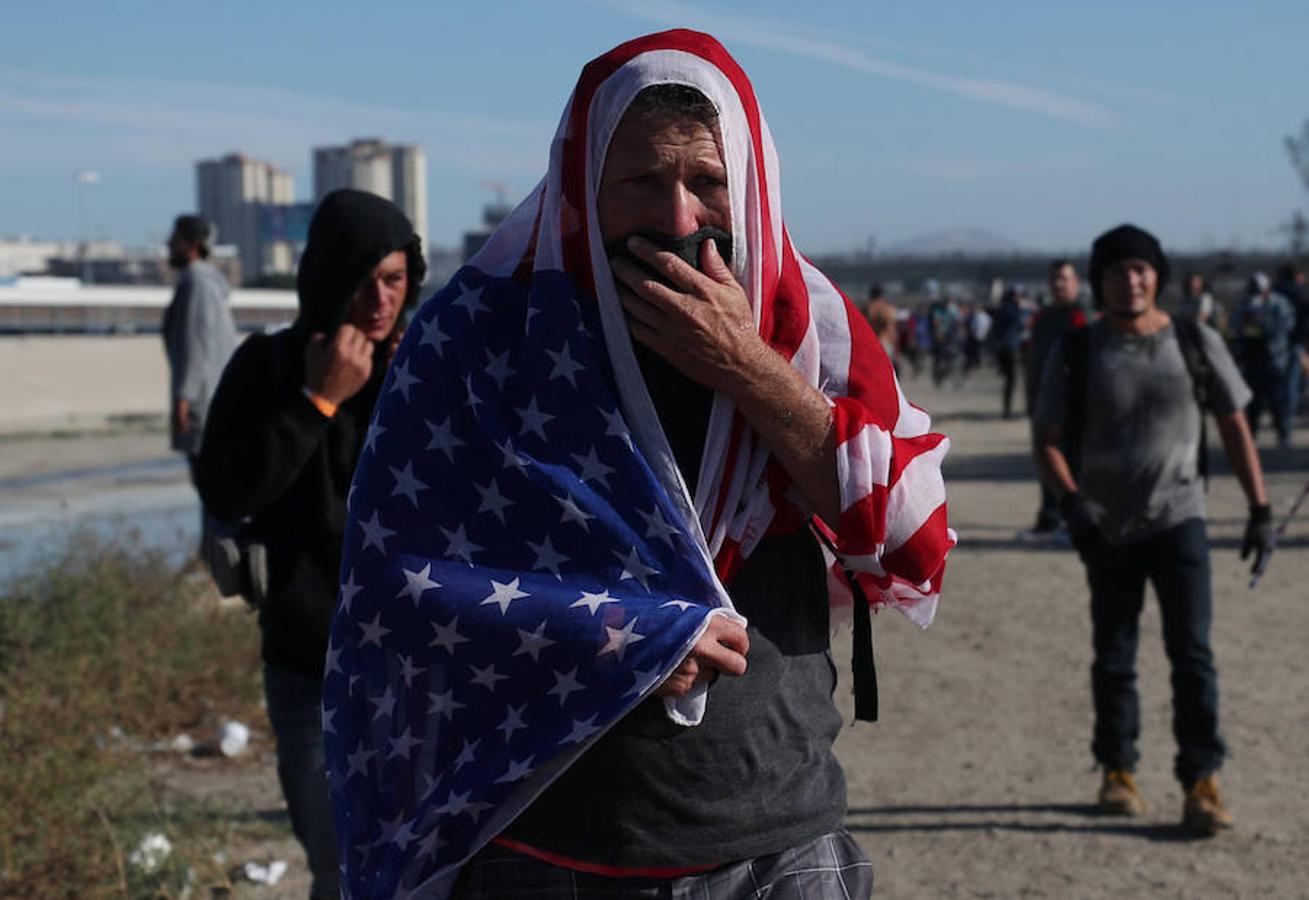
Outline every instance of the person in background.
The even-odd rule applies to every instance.
[[[1295,263],[1289,263],[1281,267],[1273,290],[1286,298],[1292,307],[1295,318],[1291,339],[1291,356],[1286,407],[1287,413],[1292,422],[1300,414],[1304,383],[1309,374],[1309,297],[1305,290],[1305,272]]]
[[[1292,336],[1295,326],[1295,313],[1289,300],[1273,291],[1267,274],[1256,272],[1250,279],[1246,296],[1234,311],[1231,321],[1231,331],[1242,374],[1253,391],[1246,413],[1251,433],[1257,436],[1264,409],[1270,410],[1279,447],[1289,447],[1291,439],[1292,414],[1289,408],[1292,362],[1299,362],[1299,354],[1293,349]]]
[[[1005,290],[994,318],[993,334],[997,364],[1002,378],[1002,407],[1004,419],[1010,419],[1013,414],[1013,398],[1024,335],[1024,311],[1021,304],[1019,289],[1011,287]]]
[[[925,358],[932,354],[932,341],[929,315],[923,308],[910,311],[906,329],[907,353],[910,359],[912,376],[916,378],[921,374]]]
[[[1098,803],[1106,814],[1138,815],[1146,807],[1134,779],[1140,723],[1136,670],[1139,623],[1147,579],[1158,596],[1173,693],[1173,727],[1178,748],[1173,770],[1185,793],[1183,825],[1201,834],[1214,834],[1233,827],[1216,778],[1227,750],[1219,729],[1217,672],[1209,639],[1213,605],[1202,471],[1203,416],[1214,415],[1229,462],[1250,504],[1240,558],[1253,554],[1256,571],[1272,540],[1272,521],[1258,456],[1242,410],[1250,394],[1221,338],[1209,327],[1170,317],[1156,303],[1169,275],[1169,262],[1153,234],[1125,224],[1094,241],[1088,276],[1104,317],[1079,332],[1073,332],[1052,351],[1042,381],[1035,420],[1034,456],[1043,480],[1057,496],[1073,542],[1085,567],[1090,590],[1094,657],[1092,679],[1095,720],[1091,751],[1104,772]],[[1071,468],[1066,455],[1070,434],[1081,445],[1081,472]]]
[[[1197,272],[1192,272],[1187,276],[1178,310],[1179,315],[1218,329],[1219,325],[1215,300],[1203,275]]]
[[[982,366],[984,353],[993,325],[992,316],[981,303],[969,305],[966,317],[965,372],[970,372]]]
[[[895,305],[888,300],[880,284],[875,284],[870,287],[868,301],[865,307],[865,316],[896,371],[899,375],[899,338],[897,312]]]
[[[216,517],[230,524],[248,520],[242,531],[266,546],[268,594],[259,609],[266,706],[277,741],[278,772],[294,831],[309,859],[312,898],[339,897],[338,861],[325,766],[321,701],[329,628],[336,607],[350,480],[370,435],[369,422],[403,329],[402,312],[414,305],[426,272],[419,239],[401,210],[375,194],[340,189],[327,195],[314,213],[297,276],[299,315],[290,328],[274,334],[253,336],[235,353],[218,387],[199,463],[199,491]]]
[[[185,456],[193,485],[196,480],[196,461],[200,451],[209,407],[223,371],[239,340],[229,303],[229,286],[221,273],[209,263],[211,232],[208,222],[194,214],[177,216],[167,244],[169,265],[179,273],[174,292],[164,314],[161,330],[169,368],[169,412],[171,447]],[[214,526],[202,503],[200,556],[205,557]]]
[[[933,365],[933,382],[938,388],[943,387],[947,380],[953,379],[957,388],[961,382],[965,339],[965,330],[962,310],[956,298],[947,294],[944,298],[932,304],[927,313],[930,328]]]
[[[1067,334],[1086,325],[1089,318],[1081,302],[1081,285],[1076,267],[1070,259],[1062,258],[1053,261],[1048,268],[1049,304],[1037,312],[1032,322],[1026,374],[1028,416],[1033,415],[1048,355]],[[1040,503],[1035,523],[1031,529],[1020,533],[1020,539],[1039,542],[1059,539],[1063,523],[1055,496],[1043,481],[1040,485]],[[1065,448],[1065,455],[1075,473],[1078,466],[1076,447]]]

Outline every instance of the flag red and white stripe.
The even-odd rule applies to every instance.
[[[941,463],[950,441],[931,431],[930,417],[904,397],[887,356],[862,315],[823,273],[796,251],[783,224],[778,163],[774,144],[748,78],[712,36],[678,29],[635,39],[590,62],[582,73],[553,141],[548,175],[470,263],[486,271],[529,277],[533,271],[564,269],[599,305],[618,385],[634,435],[673,498],[700,527],[704,548],[721,578],[727,581],[766,533],[798,527],[810,516],[786,475],[725,396],[716,396],[696,497],[686,493],[642,382],[601,240],[596,211],[596,193],[609,140],[632,97],[649,85],[672,82],[698,87],[717,107],[732,208],[733,271],[751,300],[762,337],[833,403],[842,507],[840,522],[820,523],[874,605],[893,605],[924,627],[933,619],[948,552],[957,539],[948,525]],[[850,594],[842,579],[833,578],[833,607],[848,606]]]

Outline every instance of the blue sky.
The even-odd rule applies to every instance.
[[[195,206],[194,161],[236,149],[290,169],[300,198],[311,191],[310,147],[366,134],[425,144],[428,152],[431,238],[453,246],[493,194],[481,182],[503,181],[516,201],[540,178],[558,116],[584,62],[628,37],[676,25],[698,27],[718,35],[750,74],[780,149],[785,214],[796,244],[809,253],[859,248],[873,235],[880,247],[946,228],[985,228],[1032,249],[1084,249],[1097,232],[1125,220],[1139,221],[1177,248],[1279,244],[1276,226],[1309,203],[1281,144],[1309,114],[1309,3],[1301,2],[933,2],[626,2],[393,2],[385,8],[333,2],[160,4],[125,2],[8,5],[0,17],[0,233],[72,238],[78,229],[75,170],[96,169],[102,180],[86,190],[92,231],[135,244],[161,239],[175,213]]]

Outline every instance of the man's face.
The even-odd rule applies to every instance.
[[[1198,296],[1203,292],[1204,286],[1204,282],[1202,277],[1198,275],[1191,275],[1188,280],[1188,293],[1193,296]]]
[[[637,231],[656,231],[679,239],[709,225],[731,232],[731,211],[728,197],[727,176],[717,132],[694,120],[660,114],[626,114],[611,139],[596,200],[602,239],[606,244]]]
[[[1109,265],[1102,276],[1101,292],[1106,312],[1117,317],[1130,319],[1139,317],[1154,308],[1158,283],[1157,273],[1150,263],[1137,259],[1123,259]]]
[[[407,256],[403,250],[397,250],[382,259],[359,286],[350,304],[348,322],[362,332],[370,341],[377,342],[384,340],[389,336],[403,307],[408,290]]]
[[[1049,277],[1049,284],[1052,296],[1055,301],[1061,303],[1071,303],[1077,299],[1080,289],[1080,282],[1076,271],[1072,265],[1064,265],[1052,271]]]

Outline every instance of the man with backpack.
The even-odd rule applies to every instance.
[[[1208,542],[1204,515],[1204,414],[1214,415],[1226,454],[1251,506],[1240,557],[1254,556],[1255,566],[1269,549],[1273,527],[1257,453],[1242,411],[1251,395],[1221,339],[1211,328],[1167,315],[1156,304],[1171,268],[1155,236],[1130,224],[1102,234],[1093,245],[1089,276],[1103,318],[1066,336],[1047,361],[1036,410],[1034,455],[1043,480],[1057,496],[1073,543],[1085,565],[1090,588],[1094,656],[1092,680],[1095,720],[1092,751],[1104,774],[1098,802],[1103,812],[1134,816],[1145,808],[1132,773],[1138,759],[1139,708],[1134,667],[1146,579],[1153,584],[1160,603],[1166,651],[1171,663],[1175,736],[1178,746],[1174,770],[1185,791],[1184,826],[1211,835],[1233,827],[1216,779],[1226,751],[1218,723],[1217,675],[1209,640],[1212,611]],[[1063,449],[1070,440],[1081,449],[1081,471],[1074,477]]]

